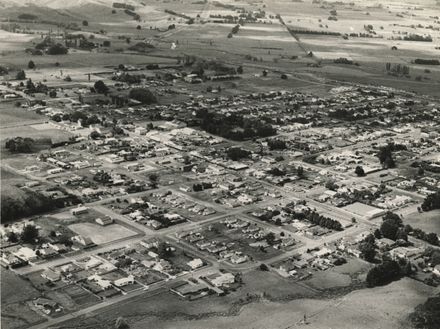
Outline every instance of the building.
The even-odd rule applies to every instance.
[[[61,280],[61,276],[60,272],[52,270],[48,268],[41,273],[41,277],[42,277],[47,280],[51,282],[56,282],[60,280]]]
[[[217,287],[221,287],[226,285],[233,284],[235,281],[235,276],[231,273],[216,273],[214,274],[206,277],[206,278],[213,286]]]
[[[195,259],[193,259],[193,260],[187,263],[187,264],[192,270],[202,267],[204,265],[203,261],[199,258]]]
[[[38,259],[38,257],[35,251],[27,247],[23,247],[18,250],[18,251],[14,253],[14,255],[23,260],[27,262],[31,262],[34,261]]]
[[[88,237],[84,237],[80,235],[79,235],[72,237],[72,239],[75,243],[76,242],[85,247],[91,247],[95,245],[95,243]]]
[[[114,223],[114,219],[109,216],[103,216],[105,217],[95,219],[95,222],[100,225],[102,226],[106,226]]]
[[[37,299],[33,301],[34,305],[38,308],[42,310],[45,314],[49,314],[53,312],[60,312],[62,309],[62,307],[56,302],[46,298],[37,298]]]
[[[77,215],[83,214],[88,212],[89,208],[88,208],[84,206],[79,206],[76,208],[74,208],[70,210],[71,214],[76,216]]]
[[[127,277],[115,280],[113,283],[116,287],[123,287],[129,285],[131,285],[135,283],[134,277],[131,275],[130,275]]]

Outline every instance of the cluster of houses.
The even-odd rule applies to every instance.
[[[150,227],[155,230],[156,230],[185,222],[186,220],[183,216],[174,212],[164,212],[165,208],[151,201],[147,201],[141,198],[131,198],[127,207],[121,210],[121,214],[125,215],[134,221],[145,225]]]

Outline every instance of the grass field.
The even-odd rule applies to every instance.
[[[8,138],[21,137],[26,137],[34,139],[34,150],[32,151],[37,151],[41,149],[45,149],[56,143],[67,142],[69,138],[74,136],[72,133],[62,130],[54,128],[44,129],[40,129],[40,124],[36,124],[35,126],[31,124],[27,125],[22,125],[18,123],[14,123],[7,127],[0,128],[0,138],[2,153],[8,156],[9,152],[4,148],[4,140]]]
[[[4,128],[9,126],[20,125],[37,122],[44,121],[45,117],[37,114],[33,112],[27,111],[21,108],[16,107],[13,102],[6,102],[4,103],[0,103],[0,127]]]
[[[404,224],[409,224],[415,228],[419,228],[427,232],[432,232],[440,234],[440,210],[432,210],[432,211],[420,213],[416,213],[406,216],[405,215]]]
[[[20,328],[28,327],[30,325],[40,322],[44,320],[42,316],[36,313],[28,306],[26,302],[40,296],[40,293],[28,282],[22,279],[10,271],[8,271],[1,267],[1,306],[2,310],[1,315],[1,327],[5,329]]]
[[[97,224],[89,223],[78,223],[67,226],[68,228],[77,234],[82,236],[87,237],[97,244],[102,244],[125,238],[132,236],[137,233],[121,225],[117,224],[113,224],[106,226],[101,226]]]
[[[356,290],[344,296],[333,299],[321,299],[299,298],[285,302],[279,302],[269,301],[265,299],[237,308],[233,306],[234,294],[221,298],[213,296],[194,301],[183,300],[170,293],[163,293],[147,298],[137,298],[119,307],[110,307],[98,315],[67,322],[59,328],[83,328],[87,326],[93,326],[98,329],[105,328],[112,325],[118,316],[124,316],[128,321],[131,328],[142,329],[154,323],[154,328],[163,329],[179,328],[192,329],[218,328],[223,329],[237,328],[256,329],[280,329],[300,327],[305,313],[309,323],[309,327],[319,329],[337,328],[348,329],[356,328],[361,329],[385,328],[389,329],[406,328],[405,323],[406,317],[413,309],[417,305],[425,301],[427,297],[437,293],[430,288],[412,279],[403,279],[387,286],[368,289]],[[265,285],[264,281],[256,281],[255,285],[260,284]],[[259,293],[262,289],[254,289],[253,293]],[[274,282],[269,278],[268,285]]]

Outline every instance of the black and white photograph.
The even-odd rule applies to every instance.
[[[440,0],[0,0],[0,235],[1,329],[440,329]]]

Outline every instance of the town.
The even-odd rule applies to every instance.
[[[293,73],[265,64],[243,64],[184,53],[177,58],[147,56],[152,43],[111,40],[130,44],[130,52],[145,53],[136,63],[121,56],[108,63],[91,63],[75,69],[54,60],[82,54],[85,48],[110,48],[110,41],[100,46],[78,34],[39,33],[35,47],[26,49],[29,59],[22,68],[1,66],[0,99],[2,153],[1,168],[2,190],[0,227],[2,278],[11,296],[2,297],[2,324],[7,328],[61,328],[65,327],[130,328],[134,312],[144,305],[148,316],[159,316],[144,304],[151,302],[192,311],[191,320],[199,309],[214,313],[239,314],[224,309],[229,302],[235,309],[257,302],[291,300],[302,298],[340,298],[340,294],[391,285],[396,281],[420,286],[429,296],[439,295],[440,276],[440,94],[423,94],[404,88],[357,81],[327,81],[309,89],[281,84],[298,78]],[[202,5],[243,13],[237,17],[218,14],[191,16],[167,9],[165,14],[191,21],[175,27],[169,25],[166,34],[209,19],[224,27],[224,19],[234,26],[226,39],[234,39],[247,24],[286,24],[277,12],[249,11],[217,2],[201,1]],[[136,6],[113,3],[112,11],[123,11],[137,19]],[[303,326],[311,321],[304,310],[296,321]],[[13,290],[23,290],[23,299],[12,299]],[[249,87],[262,81],[262,88]]]

